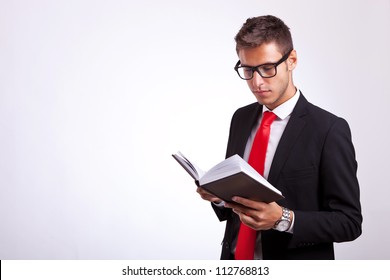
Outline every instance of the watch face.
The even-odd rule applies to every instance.
[[[280,220],[277,225],[276,228],[279,231],[287,231],[289,229],[290,225],[290,221],[286,220]]]

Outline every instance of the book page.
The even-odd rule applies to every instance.
[[[281,194],[281,192],[273,186],[250,165],[238,155],[233,155],[212,168],[201,178],[200,183],[201,185],[209,183],[241,172],[245,173],[254,179],[275,192]]]
[[[240,164],[242,168],[243,171],[259,182],[275,192],[281,194],[281,192],[271,184],[262,176],[248,163],[242,159],[241,158]]]
[[[205,173],[203,170],[189,160],[188,160],[180,151],[175,154],[172,155],[182,166],[195,180],[199,180]]]
[[[201,184],[206,184],[210,182],[218,180],[241,171],[239,163],[238,163],[240,158],[237,154],[233,156],[228,158],[216,165],[208,171],[206,173],[200,181]]]

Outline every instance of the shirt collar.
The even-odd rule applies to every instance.
[[[295,106],[298,101],[300,94],[300,90],[298,89],[297,88],[296,92],[293,97],[288,100],[271,111],[280,119],[282,119],[282,120],[289,116],[292,112]],[[267,111],[269,111],[271,112],[270,108],[269,110],[266,106],[263,106],[263,113]]]

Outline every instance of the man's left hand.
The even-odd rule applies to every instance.
[[[266,230],[270,229],[274,227],[275,223],[282,215],[282,207],[275,202],[269,203],[260,202],[247,199],[240,197],[233,197],[234,203],[227,203],[226,201],[225,208],[231,208],[240,218],[241,222],[245,224],[249,227],[255,230]]]

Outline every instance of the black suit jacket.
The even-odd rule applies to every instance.
[[[270,170],[268,181],[282,192],[285,198],[277,203],[295,212],[294,234],[270,230],[262,231],[263,259],[334,259],[333,242],[341,242],[355,240],[361,233],[362,216],[361,212],[359,186],[356,175],[357,165],[349,127],[346,121],[308,102],[305,97],[301,94],[279,143]],[[243,156],[247,140],[262,110],[262,105],[255,103],[237,110],[232,119],[227,149],[226,157],[236,154]],[[232,259],[231,250],[232,242],[238,233],[240,222],[238,216],[229,209],[212,206],[221,221],[227,220],[221,259]]]

